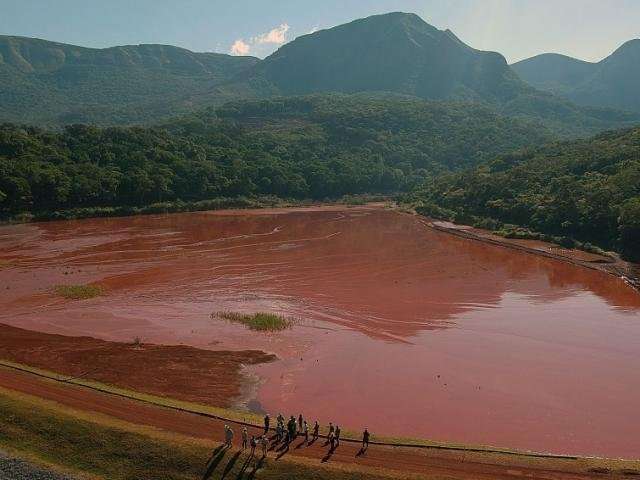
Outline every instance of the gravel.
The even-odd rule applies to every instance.
[[[0,480],[76,480],[71,477],[65,476],[46,470],[14,457],[0,451]]]

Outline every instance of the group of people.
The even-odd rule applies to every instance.
[[[308,423],[301,413],[297,419],[292,415],[285,423],[285,417],[279,414],[276,420],[275,435],[270,438],[268,436],[271,429],[271,419],[268,413],[264,418],[264,430],[263,434],[258,436],[252,435],[250,439],[246,425],[241,431],[242,439],[242,450],[251,449],[251,456],[254,456],[258,445],[262,450],[262,456],[266,458],[271,442],[276,445],[282,442],[285,449],[290,443],[300,436],[304,438],[303,444],[306,446],[310,444],[310,434],[312,443],[318,439],[320,435],[320,425],[316,419],[311,433]],[[339,426],[329,422],[326,445],[330,445],[330,452],[333,452],[340,444],[341,430]],[[230,426],[225,424],[224,429],[225,446],[230,448],[233,444],[234,434],[233,430]],[[362,436],[362,446],[361,453],[365,452],[369,445],[370,434],[366,428]]]

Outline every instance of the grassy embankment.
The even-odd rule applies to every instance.
[[[54,287],[54,293],[67,299],[77,300],[88,299],[100,296],[103,292],[103,288],[97,285],[58,285]]]
[[[228,321],[234,323],[242,324],[255,331],[281,331],[292,327],[293,320],[278,314],[263,312],[259,312],[252,314],[245,314],[229,311],[221,311],[211,315],[213,318],[217,317]]]
[[[303,459],[259,460],[239,451],[222,449],[220,444],[198,440],[116,420],[104,416],[72,410],[53,403],[0,388],[0,411],[3,419],[0,423],[0,446],[31,461],[71,472],[80,472],[93,478],[103,478],[113,480],[165,480],[236,479],[257,477],[268,480],[299,478],[343,480],[376,479],[389,478],[361,468],[345,470],[317,465]]]
[[[57,404],[0,388],[0,413],[4,423],[0,422],[0,448],[14,451],[21,457],[111,479],[180,479],[203,478],[197,471],[204,472],[204,458],[210,455],[212,443],[176,434],[162,433],[153,428],[135,425],[97,414],[76,411]],[[431,448],[422,451],[424,455],[434,455],[452,460],[522,468],[544,469],[565,472],[640,475],[640,461],[593,458],[551,457],[526,454],[507,449],[439,443],[427,440],[376,437],[376,442],[399,443]],[[329,469],[318,467],[317,461],[296,457],[288,457],[274,462],[270,461],[256,475],[260,478],[296,478],[329,479],[389,478],[390,472],[384,472],[385,478],[365,473],[362,466],[333,464]],[[195,404],[141,393],[82,379],[64,379],[65,383],[73,384],[167,408],[199,412],[238,422],[261,425],[261,418],[255,414]],[[252,463],[241,473],[247,456],[229,452],[227,460],[224,455],[216,457],[219,464],[224,459],[228,464],[218,466],[219,471],[209,478],[220,479],[230,462],[230,470],[224,478],[254,478]],[[2,365],[11,366],[54,380],[64,378],[58,374],[2,360]],[[345,432],[344,438],[358,438],[352,432]],[[161,476],[156,476],[159,468],[163,468]],[[163,455],[170,455],[165,463]]]

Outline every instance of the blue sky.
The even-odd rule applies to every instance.
[[[540,53],[553,51],[592,61],[605,57],[626,40],[640,37],[640,0],[296,0],[0,0],[0,34],[29,36],[93,47],[146,43],[160,43],[181,46],[192,50],[243,53],[263,57],[278,48],[281,43],[317,29],[326,28],[368,15],[393,11],[414,12],[439,29],[449,28],[468,44],[478,49],[499,51],[511,62]]]

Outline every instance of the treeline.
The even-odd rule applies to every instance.
[[[7,124],[0,126],[0,215],[6,218],[21,213],[42,214],[76,208],[141,207],[160,202],[195,202],[220,198],[252,197],[266,195],[296,199],[336,198],[348,194],[412,191],[430,175],[477,164],[500,153],[548,139],[549,133],[532,125],[503,118],[482,107],[462,104],[436,103],[398,98],[380,98],[329,95],[231,104],[216,112],[211,110],[179,119],[158,127],[126,127],[102,128],[75,124],[57,131]]]
[[[602,134],[588,140],[549,144],[543,147],[501,155],[489,162],[469,171],[445,175],[430,180],[415,196],[421,203],[420,209],[423,213],[487,227],[514,236],[534,235],[538,232],[560,237],[570,246],[573,239],[622,252],[629,259],[640,261],[640,127],[629,130]]]

